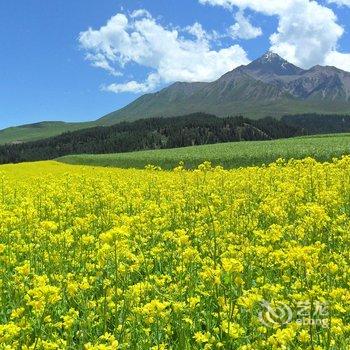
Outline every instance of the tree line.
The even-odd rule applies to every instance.
[[[95,127],[66,133],[53,137],[41,140],[17,144],[11,144],[0,146],[0,163],[15,163],[27,161],[47,160],[70,154],[95,154],[125,152],[144,150],[171,148],[226,142],[240,141],[267,140],[297,136],[303,133],[302,128],[271,118],[266,118],[258,120],[252,120],[240,116],[236,117],[219,118],[213,115],[202,113],[197,113],[189,115],[169,118],[159,118],[143,119],[132,122],[123,122],[107,127]]]
[[[302,133],[309,135],[331,133],[345,133],[350,131],[350,115],[325,115],[315,114],[309,113],[311,114],[289,115],[282,117],[281,121],[290,126],[293,126],[301,129]]]
[[[188,115],[168,118],[160,118],[143,119],[132,122],[123,122],[107,127],[94,127],[82,130],[64,133],[58,136],[31,142],[11,144],[0,146],[0,163],[15,163],[27,161],[47,160],[70,154],[97,154],[126,152],[143,150],[160,149],[239,141],[268,140],[305,135],[328,133],[350,132],[350,116],[307,114],[283,116],[280,120],[269,117],[257,120],[253,120],[240,116],[235,117],[219,118],[213,115],[202,113],[196,113]]]

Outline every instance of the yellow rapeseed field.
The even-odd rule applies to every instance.
[[[0,349],[150,349],[157,350],[172,349],[303,350],[350,349],[350,157],[321,164],[310,159],[285,163],[281,160],[269,166],[226,171],[206,163],[194,171],[185,171],[181,166],[171,172],[161,171],[153,167],[143,170],[108,169],[65,165],[54,162],[45,162],[0,166]]]

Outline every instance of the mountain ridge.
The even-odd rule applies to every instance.
[[[240,66],[225,74],[215,81],[207,83],[175,83],[157,93],[144,95],[127,106],[100,119],[104,123],[113,123],[117,120],[131,120],[151,116],[168,116],[192,113],[202,111],[222,116],[244,114],[242,115],[253,118],[269,116],[280,117],[284,114],[303,113],[332,113],[345,114],[350,112],[350,73],[331,66],[316,66],[309,69],[302,69],[288,62],[275,53],[269,51],[261,57],[245,66]],[[186,95],[185,91],[191,90],[191,94]],[[177,96],[179,100],[174,100],[172,96]],[[147,99],[146,104],[143,99]],[[181,94],[185,97],[180,98]]]
[[[287,61],[275,53],[268,51],[264,55],[245,66],[240,66],[226,73],[213,82],[176,82],[159,91],[143,95],[121,109],[110,113],[95,121],[88,123],[65,123],[57,127],[58,122],[46,123],[39,128],[33,124],[16,128],[9,128],[0,131],[0,143],[28,141],[56,135],[63,132],[95,126],[112,125],[122,121],[132,121],[144,118],[177,116],[201,112],[214,114],[220,117],[239,115],[254,119],[270,116],[280,118],[284,115],[291,114],[317,113],[322,114],[350,114],[350,73],[331,66],[315,66],[308,69],[303,69]]]

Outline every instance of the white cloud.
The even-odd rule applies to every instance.
[[[332,53],[336,52],[336,48],[338,41],[345,31],[337,22],[337,18],[334,12],[330,9],[313,0],[209,0],[199,0],[200,3],[221,6],[232,9],[233,7],[237,7],[242,10],[249,9],[270,16],[277,16],[279,20],[277,31],[270,37],[271,45],[271,50],[279,54],[291,62],[304,68],[308,68],[317,64],[324,64],[328,56]],[[337,0],[337,2],[347,3],[350,0]]]
[[[118,84],[114,83],[110,85],[106,86],[102,88],[105,92],[106,91],[117,93],[129,92],[136,93],[145,93],[151,91],[153,91],[158,85],[160,81],[159,75],[155,74],[149,74],[145,82],[141,83],[140,83],[136,81],[130,81],[126,83]]]
[[[197,22],[190,26],[187,26],[185,29],[187,32],[195,37],[199,40],[206,40],[210,38],[211,37],[207,35],[209,34],[205,31],[200,23]]]
[[[332,10],[320,5],[314,1],[310,2],[307,0],[298,0],[298,7],[291,7],[288,12],[281,14],[277,33],[271,36],[272,51],[273,50],[292,62],[303,67],[308,68],[319,63],[323,63],[328,53],[334,50],[338,41],[343,34],[344,31],[342,27],[336,23],[337,19]]]
[[[236,23],[230,27],[229,32],[231,36],[235,39],[237,38],[242,39],[253,39],[262,35],[262,29],[258,27],[254,27],[250,22],[248,18],[245,17],[243,11],[238,11],[235,16]]]
[[[298,0],[240,0],[199,0],[199,2],[203,4],[207,4],[215,6],[222,6],[227,8],[231,8],[235,6],[241,9],[245,9],[249,8],[255,11],[263,13],[267,15],[274,15],[283,12],[290,7],[290,5],[294,3],[300,1]]]
[[[105,89],[116,92],[128,91],[141,92],[146,92],[155,90],[158,84],[179,81],[213,81],[228,71],[242,64],[247,64],[249,61],[246,53],[238,44],[218,50],[212,49],[212,40],[215,33],[207,33],[198,22],[185,29],[195,38],[184,38],[175,28],[166,28],[162,26],[146,12],[141,11],[128,17],[120,13],[112,17],[104,26],[97,30],[90,29],[80,34],[79,39],[81,45],[87,52],[87,57],[93,64],[109,71],[123,69],[127,64],[132,63],[148,68],[151,72],[145,82],[131,81],[113,84]]]
[[[209,46],[211,41],[216,41],[227,37],[227,35],[223,34],[219,34],[219,33],[215,31],[207,32],[200,23],[196,22],[192,25],[188,26],[183,29],[178,29],[183,32],[186,32],[190,34],[200,41],[205,41]]]
[[[350,53],[346,54],[347,53],[342,53],[335,51],[331,51],[327,56],[325,60],[325,64],[330,66],[334,66],[346,71],[350,72]]]
[[[86,59],[91,62],[91,64],[95,67],[103,69],[109,72],[111,75],[116,76],[120,76],[123,74],[111,66],[105,56],[99,53],[93,54],[89,54],[89,52],[86,56]]]
[[[349,6],[350,8],[350,0],[328,0],[328,3],[334,3],[340,6]]]

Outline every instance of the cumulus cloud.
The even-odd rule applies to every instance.
[[[146,92],[155,90],[159,84],[180,81],[213,81],[228,71],[238,66],[249,62],[246,52],[238,45],[234,45],[217,50],[212,47],[212,40],[215,33],[207,33],[198,22],[183,31],[191,34],[191,38],[185,37],[176,29],[163,27],[146,11],[142,10],[128,16],[121,13],[115,15],[103,26],[96,30],[91,28],[81,33],[79,37],[79,42],[86,52],[86,57],[93,65],[104,69],[111,73],[116,73],[125,68],[127,64],[133,63],[148,68],[150,73],[144,82],[128,81],[121,83],[115,83],[103,89],[115,92]]]
[[[253,39],[262,35],[262,29],[258,27],[254,27],[250,22],[249,19],[244,16],[244,12],[242,11],[238,11],[235,16],[236,23],[230,27],[229,32],[231,36],[235,39],[237,38],[246,40]]]
[[[271,50],[279,54],[291,62],[304,68],[308,68],[317,64],[324,64],[327,58],[332,54],[336,53],[337,42],[343,34],[344,30],[337,22],[337,18],[335,14],[331,9],[326,7],[315,1],[307,0],[231,0],[199,0],[200,3],[205,4],[221,6],[231,9],[237,7],[242,10],[249,9],[270,16],[277,16],[279,20],[277,31],[270,37],[271,45]],[[343,4],[349,2],[349,0],[333,0]]]

